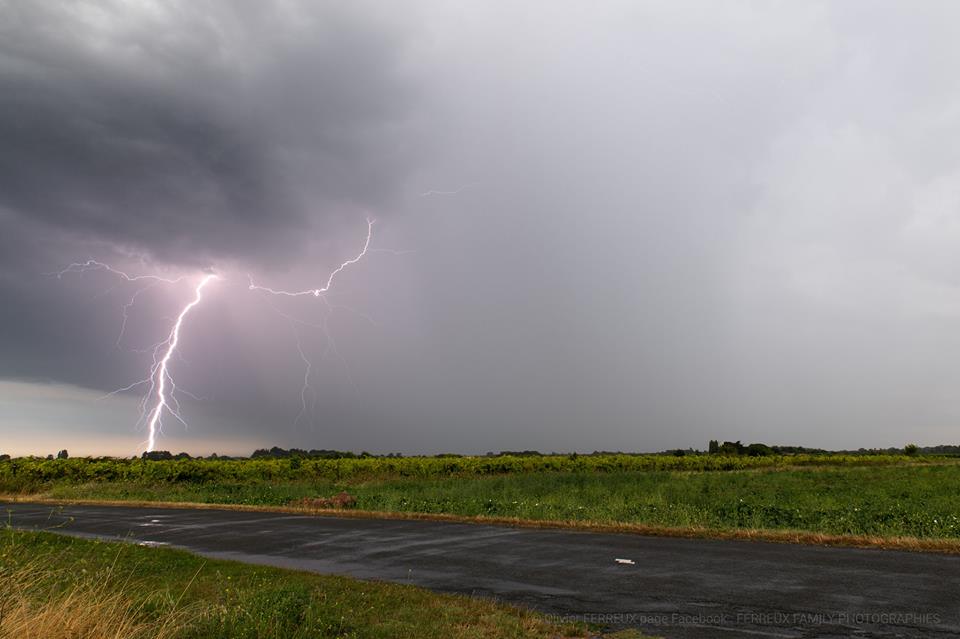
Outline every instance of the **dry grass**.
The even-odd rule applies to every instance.
[[[0,639],[221,639],[228,637],[271,639],[353,638],[358,639],[461,639],[534,637],[557,639],[589,636],[586,628],[579,624],[557,623],[530,610],[506,606],[484,599],[433,593],[407,585],[369,582],[197,557],[183,551],[0,528]]]
[[[0,495],[0,501],[7,502],[39,503],[59,506],[80,505],[178,509],[223,510],[296,514],[350,518],[440,521],[530,528],[570,530],[607,533],[637,534],[651,536],[696,539],[710,539],[879,549],[947,554],[960,554],[960,540],[910,537],[888,537],[861,535],[841,535],[802,531],[759,529],[718,529],[702,527],[671,527],[631,523],[618,523],[572,520],[566,521],[534,520],[504,517],[475,516],[435,513],[353,510],[308,507],[303,505],[285,506],[240,505],[180,502],[50,499],[37,496]]]
[[[52,566],[48,558],[44,561],[35,559],[12,569],[0,569],[0,639],[174,639],[195,617],[193,609],[179,606],[179,601],[172,601],[160,594],[138,592],[137,600],[123,592],[138,586],[113,574],[112,568],[105,573],[88,574],[84,571],[77,574]],[[145,613],[144,605],[152,600],[164,611],[161,621]]]

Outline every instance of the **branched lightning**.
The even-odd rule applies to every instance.
[[[102,270],[116,275],[129,282],[145,281],[160,282],[174,284],[180,282],[183,278],[182,276],[174,279],[166,278],[154,275],[146,275],[132,276],[123,271],[116,269],[109,265],[95,260],[87,260],[86,262],[80,263],[73,263],[53,275],[60,279],[65,275],[69,273],[82,273],[94,270]]]
[[[252,277],[248,273],[249,285],[249,290],[256,290],[280,296],[295,297],[306,296],[310,295],[318,297],[326,293],[330,290],[337,275],[350,266],[362,260],[367,253],[371,243],[374,220],[367,218],[367,232],[365,241],[362,249],[356,256],[344,262],[330,273],[324,285],[320,287],[298,291],[279,290],[261,286],[255,284]]]
[[[169,415],[186,426],[177,397],[178,392],[195,397],[178,387],[170,371],[171,360],[178,352],[182,327],[187,316],[202,301],[204,288],[211,282],[222,278],[215,274],[205,274],[194,287],[194,298],[181,309],[166,337],[141,352],[153,353],[148,376],[111,392],[103,397],[109,397],[144,386],[148,387],[139,402],[140,418],[137,425],[146,425],[148,436],[145,446],[147,452],[154,451],[157,438],[162,431],[164,415]],[[305,367],[301,395],[301,408],[297,422],[307,413],[307,393],[311,390],[310,382],[313,365],[301,341],[297,325],[308,326],[320,329],[328,340],[325,352],[332,352],[342,361],[326,322],[334,308],[326,297],[340,273],[362,260],[369,252],[384,251],[400,254],[404,252],[384,249],[371,249],[374,219],[367,219],[367,232],[362,248],[357,254],[334,268],[320,287],[298,291],[275,289],[256,284],[250,274],[248,289],[272,296],[293,297],[313,296],[321,298],[329,312],[320,324],[307,322],[284,313],[272,304],[273,309],[292,324],[297,351]],[[159,284],[177,284],[187,277],[166,278],[156,275],[131,275],[102,262],[92,259],[85,262],[76,262],[55,273],[50,273],[60,279],[71,273],[84,273],[88,271],[103,271],[117,276],[129,283],[146,283],[135,289],[122,307],[122,321],[117,343],[118,347],[126,329],[130,310],[142,293]],[[316,403],[316,393],[312,399]]]
[[[146,284],[134,290],[130,297],[122,306],[122,320],[120,329],[115,343],[118,349],[125,333],[130,309],[134,306],[139,295],[161,283],[176,284],[183,280],[183,276],[175,278],[166,278],[154,275],[141,275],[133,276],[102,262],[90,259],[85,262],[76,262],[55,273],[47,274],[54,275],[60,280],[65,275],[72,273],[82,274],[91,271],[103,271],[117,276],[127,282],[135,283],[146,282]]]
[[[307,412],[306,397],[308,389],[311,389],[310,382],[310,376],[312,369],[312,362],[304,352],[300,338],[299,332],[294,329],[296,340],[296,345],[298,353],[305,367],[304,374],[303,383],[300,396],[301,400],[301,409],[296,418],[293,424],[297,424],[299,421]],[[314,394],[314,402],[316,397]]]
[[[177,318],[167,340],[163,344],[167,346],[158,362],[156,355],[162,349],[162,345],[155,350],[154,364],[151,370],[150,382],[151,387],[147,397],[155,394],[155,403],[149,414],[147,423],[148,431],[147,452],[153,451],[155,447],[156,436],[162,427],[162,417],[165,409],[178,420],[186,425],[180,414],[180,407],[175,395],[176,385],[168,370],[169,361],[175,352],[180,338],[180,333],[183,322],[190,311],[202,301],[202,289],[211,281],[219,278],[214,274],[207,274],[196,286],[194,299],[183,308]],[[168,397],[166,390],[168,380],[172,391]]]
[[[157,281],[153,281],[143,287],[136,289],[122,308],[122,321],[121,326],[115,345],[118,349],[125,333],[127,324],[129,317],[129,311],[134,306],[139,295],[148,290],[157,284]]]
[[[421,193],[419,197],[442,196],[454,196],[459,194],[469,188],[477,186],[480,183],[472,182],[463,185],[454,190],[441,190],[431,189]]]
[[[278,289],[257,285],[248,273],[249,290],[282,297],[298,297],[311,296],[321,298],[330,313],[334,312],[333,307],[325,296],[331,289],[336,278],[342,271],[359,262],[371,251],[387,251],[387,249],[371,249],[374,220],[368,217],[366,236],[361,250],[353,257],[343,262],[330,273],[322,286],[314,288],[296,291]],[[304,351],[296,324],[312,326],[321,330],[326,338],[326,351],[331,351],[344,365],[345,363],[327,326],[328,314],[321,324],[309,323],[286,314],[271,303],[273,310],[290,322],[293,329],[297,351],[304,365],[304,376],[300,394],[301,409],[293,423],[297,424],[307,411],[307,392],[313,392],[314,404],[317,396],[310,386],[310,378],[313,366],[312,362]],[[348,371],[347,376],[351,385],[357,389]],[[366,315],[360,315],[372,322]]]

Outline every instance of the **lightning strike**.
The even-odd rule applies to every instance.
[[[69,273],[77,273],[82,274],[91,271],[103,271],[115,275],[128,282],[135,283],[146,282],[146,284],[136,289],[122,306],[122,321],[115,345],[118,349],[125,334],[129,316],[129,312],[141,294],[161,283],[176,284],[183,280],[183,276],[175,278],[166,278],[155,275],[140,275],[134,276],[113,267],[105,263],[91,259],[84,262],[76,262],[55,273],[46,274],[56,276],[59,280]]]
[[[174,279],[165,278],[154,275],[146,275],[132,276],[107,264],[92,259],[81,263],[73,263],[53,275],[60,279],[65,275],[69,273],[82,273],[94,270],[102,270],[116,275],[129,282],[150,281],[155,283],[160,282],[174,284],[180,282],[183,278],[182,276]]]
[[[140,294],[148,290],[157,284],[158,282],[154,281],[145,286],[135,290],[126,303],[122,306],[122,321],[119,333],[115,345],[118,349],[125,334],[129,316],[129,310],[135,305],[136,301]]]
[[[402,254],[410,251],[396,251],[388,249],[371,249],[374,220],[368,217],[366,236],[362,247],[355,256],[343,262],[329,274],[323,286],[299,291],[283,290],[257,285],[248,273],[249,284],[248,289],[279,297],[295,297],[313,296],[321,299],[328,312],[319,323],[308,322],[285,313],[272,303],[268,302],[272,310],[290,323],[296,343],[296,350],[304,366],[304,375],[300,395],[300,411],[294,421],[296,425],[307,413],[307,394],[312,394],[315,405],[317,396],[310,383],[313,363],[303,346],[297,325],[312,327],[320,330],[325,337],[326,347],[321,359],[331,352],[346,368],[346,362],[340,353],[329,329],[328,322],[335,308],[342,308],[355,313],[372,324],[376,324],[370,317],[349,307],[332,305],[325,295],[330,291],[337,276],[348,267],[359,262],[371,252],[386,252],[394,254]],[[347,377],[351,386],[357,391],[357,387],[348,371]]]
[[[169,415],[186,426],[176,394],[183,393],[191,397],[197,397],[178,387],[170,371],[171,361],[175,355],[179,356],[178,348],[183,324],[192,310],[201,303],[205,286],[222,278],[215,274],[205,274],[196,285],[193,299],[180,310],[167,336],[146,349],[137,352],[152,352],[152,360],[147,377],[107,393],[104,399],[144,386],[148,387],[139,402],[140,416],[137,425],[145,425],[149,435],[145,444],[146,452],[154,452],[157,438],[162,431],[164,415]],[[297,351],[305,367],[300,400],[301,408],[297,422],[307,413],[307,396],[312,390],[310,382],[313,365],[301,342],[297,324],[320,329],[328,341],[326,349],[342,360],[327,326],[327,321],[334,308],[324,295],[331,290],[338,275],[361,260],[371,252],[381,251],[400,254],[405,252],[371,248],[374,220],[368,217],[366,234],[362,247],[355,256],[343,262],[330,272],[322,286],[299,291],[276,289],[257,285],[249,274],[249,290],[275,296],[290,297],[311,296],[321,298],[329,313],[319,325],[287,315],[271,304],[274,310],[291,323],[296,340]],[[156,275],[133,275],[91,258],[85,262],[76,262],[55,273],[49,273],[60,279],[71,273],[84,273],[90,271],[103,271],[117,276],[129,283],[144,283],[133,292],[122,306],[122,322],[117,342],[118,346],[127,328],[129,312],[141,294],[159,284],[177,284],[187,277],[167,278]],[[364,314],[358,314],[370,321]]]
[[[350,266],[362,260],[368,252],[372,238],[372,232],[374,223],[373,219],[367,218],[367,232],[364,244],[360,252],[354,257],[344,262],[331,272],[323,286],[316,288],[298,291],[291,291],[275,289],[261,286],[255,284],[252,277],[248,273],[249,283],[249,290],[253,290],[262,291],[274,295],[291,297],[310,296],[319,297],[330,290],[337,275]]]
[[[162,417],[165,409],[171,413],[178,421],[184,423],[180,413],[179,403],[173,394],[169,396],[173,402],[172,406],[167,393],[167,386],[168,378],[173,391],[177,390],[176,386],[168,371],[169,362],[179,343],[181,327],[188,313],[201,302],[203,289],[210,281],[220,279],[214,274],[207,274],[196,287],[194,299],[183,308],[176,320],[167,340],[165,341],[166,349],[159,361],[155,360],[155,364],[151,372],[151,391],[148,396],[152,395],[155,389],[156,402],[147,422],[148,430],[147,452],[151,452],[155,449],[156,436],[162,428]]]
[[[441,196],[454,196],[459,194],[469,188],[477,186],[480,183],[472,182],[463,185],[455,190],[439,190],[431,189],[420,194],[420,197]]]

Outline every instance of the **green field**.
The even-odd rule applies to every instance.
[[[560,637],[587,636],[583,626],[557,626],[535,613],[479,599],[437,594],[411,586],[369,582],[202,558],[182,551],[5,529],[0,532],[0,636],[5,639],[99,639],[106,636],[128,639],[284,638],[412,638]]]
[[[143,461],[27,460],[0,461],[0,493],[60,499],[100,499],[284,506],[306,498],[334,495],[342,489],[357,498],[356,509],[371,511],[446,514],[543,521],[584,522],[725,531],[740,530],[802,531],[825,534],[960,540],[960,463],[947,458],[866,455],[738,457],[597,455],[589,456],[351,459],[331,460],[295,459]]]

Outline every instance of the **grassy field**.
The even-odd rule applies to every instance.
[[[768,458],[652,457],[611,456],[523,460],[519,470],[511,468],[516,459],[495,462],[508,470],[491,473],[487,458],[380,460],[334,460],[364,464],[338,467],[297,460],[219,462],[220,473],[204,467],[205,462],[130,462],[114,476],[92,479],[82,460],[66,460],[58,476],[57,461],[44,461],[46,474],[19,469],[17,475],[4,474],[0,462],[0,492],[57,499],[126,500],[284,506],[306,498],[332,495],[342,490],[356,497],[359,511],[447,514],[540,521],[587,522],[714,530],[801,531],[815,533],[960,541],[960,462],[937,458],[881,456],[787,457]],[[419,472],[399,473],[397,460]]]
[[[95,458],[48,459],[36,458],[17,458],[0,461],[0,490],[25,490],[52,482],[81,483],[87,481],[154,482],[265,481],[311,480],[324,481],[355,481],[402,478],[430,479],[454,476],[475,477],[510,474],[569,473],[617,473],[635,471],[722,471],[803,467],[873,467],[931,462],[941,458],[898,455],[772,455],[768,456],[686,455],[682,456],[613,454],[572,455],[528,455],[407,457],[399,458],[380,457],[325,459],[321,458],[175,459],[155,461],[139,459]]]
[[[580,637],[589,635],[583,626],[557,626],[537,614],[484,600],[436,594],[411,586],[377,583],[206,559],[182,551],[105,542],[8,529],[0,531],[0,639],[100,639],[107,636],[127,639],[284,638],[395,638]]]

